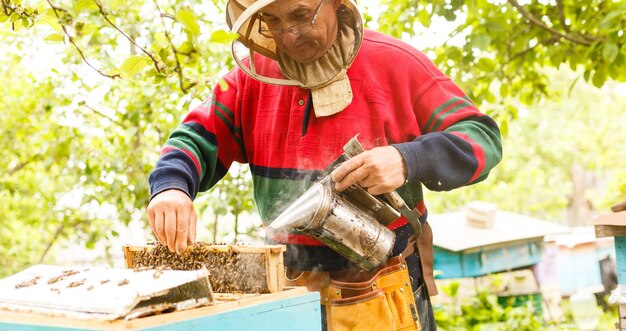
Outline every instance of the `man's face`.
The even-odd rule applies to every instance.
[[[318,59],[325,54],[335,41],[338,28],[338,24],[336,12],[341,4],[341,0],[278,0],[263,8],[261,12],[264,20],[274,36],[278,49],[297,62],[308,63]],[[314,20],[313,26],[309,23]]]

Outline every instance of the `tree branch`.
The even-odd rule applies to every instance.
[[[10,16],[11,13],[15,12],[15,8],[10,5],[6,0],[2,0],[2,6],[4,13],[6,16]],[[10,13],[9,11],[10,9]]]
[[[33,161],[34,160],[30,160],[21,163],[10,169],[9,168],[8,175],[12,175],[17,172],[24,168],[27,165]]]
[[[120,74],[110,75],[105,73],[99,69],[93,66],[87,59],[83,52],[80,48],[76,43],[74,39],[69,33],[64,25],[60,24],[61,27],[64,33],[68,38],[69,41],[77,51],[81,57],[84,63],[86,64],[101,75],[105,77],[112,78],[110,79],[120,78]],[[66,11],[63,9],[61,9],[53,5],[50,0],[46,0],[49,5],[52,9],[57,18],[60,18],[58,11]]]
[[[85,107],[89,109],[95,113],[96,114],[100,116],[125,129],[127,128],[127,126],[120,122],[115,120],[101,112],[97,110],[86,104],[85,103]]]
[[[52,239],[47,245],[39,260],[39,264],[43,263],[43,261],[54,243],[56,242],[62,233],[65,226],[64,223],[61,222],[58,227]]]
[[[184,85],[184,80],[182,67],[178,58],[178,51],[174,45],[172,41],[167,28],[165,24],[164,18],[165,14],[161,10],[158,4],[157,0],[153,0],[154,3],[160,15],[161,22],[164,29],[164,32],[174,56],[176,64],[175,71],[177,73],[179,82],[179,86],[182,92],[186,94],[188,90]]]
[[[524,7],[519,4],[517,0],[507,0],[509,4],[516,8],[522,15],[522,16],[532,24],[537,26],[542,29],[548,31],[554,35],[565,39],[575,43],[584,45],[588,46],[592,44],[594,40],[590,40],[587,38],[582,38],[576,35],[569,33],[564,33],[548,26],[543,22],[539,19],[526,10]]]
[[[513,62],[516,59],[523,56],[529,52],[533,50],[540,45],[545,45],[553,43],[561,39],[557,36],[553,36],[552,38],[544,40],[531,47],[525,49],[517,53],[510,57],[507,63]]]
[[[559,19],[564,29],[567,33],[570,33],[571,32],[569,26],[567,25],[564,13],[564,9],[563,0],[556,0],[556,3],[559,14]]]
[[[142,47],[135,42],[136,41],[123,31],[115,24],[109,19],[102,6],[99,2],[94,0],[94,3],[98,6],[99,12],[106,22],[110,25],[121,34],[130,42],[136,47],[138,48],[151,59],[157,72],[161,73],[162,71],[160,67],[159,68],[159,63],[157,59],[152,54]]]
[[[24,168],[27,165],[32,162],[33,162],[34,159],[33,159],[23,162],[20,163],[14,167],[10,169],[9,169],[7,174],[10,176]]]
[[[166,13],[162,13],[161,11],[160,15],[163,19],[163,17],[168,18],[172,20],[176,20],[175,19],[172,15]],[[157,7],[158,9],[158,5],[157,3]]]

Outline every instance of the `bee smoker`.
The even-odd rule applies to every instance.
[[[385,200],[378,196],[371,195],[364,189],[356,184],[341,192],[336,191],[329,174],[319,181],[314,183],[310,188],[275,219],[269,226],[269,231],[297,231],[303,233],[320,241],[363,269],[372,271],[386,262],[392,251],[395,241],[395,234],[385,226],[401,216],[401,212],[394,208]],[[335,163],[344,161],[351,156],[343,154]],[[358,144],[355,137],[350,142]],[[343,150],[348,150],[349,142]]]
[[[353,191],[350,195],[336,192],[323,182],[328,180],[323,180],[314,184],[271,223],[269,227],[271,231],[295,230],[308,235],[322,242],[355,264],[366,270],[373,270],[385,262],[391,253],[395,242],[395,234],[376,219],[376,209],[393,215],[392,210],[386,210],[383,202],[376,199],[361,188],[362,193],[368,194],[374,204],[367,208],[350,198],[358,188],[348,188]]]

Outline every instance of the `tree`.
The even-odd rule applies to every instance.
[[[113,225],[143,218],[148,199],[147,176],[155,163],[161,145],[193,103],[203,99],[217,81],[217,74],[230,66],[226,45],[229,34],[214,27],[212,20],[199,19],[204,29],[215,32],[200,36],[196,30],[198,22],[189,18],[191,11],[180,2],[161,3],[158,7],[155,2],[135,2],[136,6],[122,6],[119,0],[102,5],[89,1],[59,3],[41,2],[32,7],[23,7],[21,2],[2,1],[0,20],[6,19],[0,30],[4,53],[0,61],[2,72],[7,73],[0,88],[0,123],[3,134],[0,167],[9,171],[0,175],[0,208],[5,216],[0,237],[0,262],[3,266],[0,277],[37,262],[51,262],[56,248],[69,239],[89,247],[102,240],[111,240],[117,235]],[[36,66],[44,61],[56,63],[55,67]],[[197,12],[216,10],[211,6]],[[49,51],[49,56],[36,56]]]
[[[1,0],[0,22],[7,22],[14,31],[41,28],[49,33],[44,40],[51,42],[64,42],[73,52],[74,61],[79,60],[104,77],[112,79],[131,78],[142,71],[156,83],[166,80],[170,83],[175,82],[182,93],[194,95],[201,93],[215,82],[213,75],[226,64],[224,48],[214,44],[227,44],[237,36],[225,31],[223,22],[211,19],[221,11],[222,5],[217,6],[217,1],[193,6],[186,1],[135,1],[132,6],[124,6],[124,1],[118,0],[101,1],[97,0],[85,0],[66,2],[39,1],[33,6],[24,5],[21,1]]]
[[[519,100],[528,105],[536,104],[542,97],[550,96],[550,84],[544,68],[558,68],[567,64],[572,71],[582,73],[582,77],[597,87],[602,87],[609,78],[621,82],[626,81],[626,2],[597,0],[580,2],[569,0],[557,0],[553,2],[531,0],[522,4],[516,0],[498,1],[477,0],[467,1],[454,0],[436,1],[384,0],[380,16],[377,22],[381,30],[397,37],[414,35],[420,27],[430,27],[433,21],[445,20],[454,23],[456,27],[443,44],[432,51],[435,62],[449,75],[462,84],[473,100],[479,104],[488,103],[482,108],[497,115],[500,123],[516,117],[517,108],[510,106],[510,98]]]

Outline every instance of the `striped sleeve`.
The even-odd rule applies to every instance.
[[[423,134],[413,141],[394,145],[401,153],[406,161],[409,179],[416,179],[423,183],[428,189],[435,191],[449,190],[481,181],[486,178],[490,170],[502,159],[502,149],[499,129],[496,123],[488,116],[480,112],[466,95],[449,79],[435,79],[432,84],[420,97],[415,107],[416,116]]]
[[[227,172],[233,161],[245,162],[245,150],[243,144],[241,129],[235,107],[237,94],[234,80],[225,79],[229,84],[229,88],[224,90],[219,87],[215,88],[214,94],[206,101],[191,111],[169,137],[162,148],[160,157],[149,177],[151,197],[169,189],[178,189],[188,194],[194,200],[198,192],[207,190],[216,184]]]

